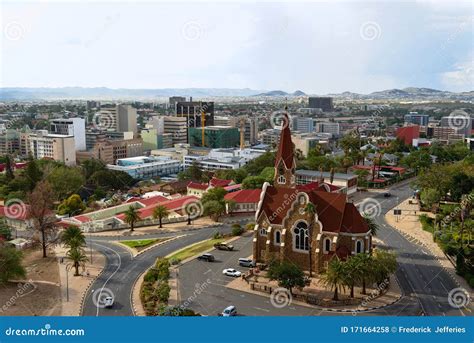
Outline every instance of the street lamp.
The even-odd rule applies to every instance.
[[[72,264],[67,264],[66,267],[66,294],[67,302],[69,302],[69,290],[68,277],[68,273],[71,268],[72,268]]]

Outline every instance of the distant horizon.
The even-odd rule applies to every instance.
[[[301,89],[310,94],[336,94],[349,90],[354,93],[369,94],[375,91],[429,85],[428,88],[459,92],[471,91],[474,87],[474,48],[472,42],[472,5],[470,1],[389,1],[279,2],[214,2],[210,5],[199,2],[88,2],[46,2],[38,0],[2,2],[2,74],[0,85],[5,88],[57,88],[71,85],[94,88],[96,84],[111,89],[218,88],[228,85],[234,89],[291,90]]]

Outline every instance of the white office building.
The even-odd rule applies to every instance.
[[[76,151],[86,151],[86,141],[85,120],[82,118],[66,118],[64,119],[54,119],[50,121],[50,133],[53,134],[63,135],[70,136],[74,136],[75,146]]]
[[[108,169],[126,172],[126,173],[136,179],[144,180],[176,174],[181,170],[181,162],[167,157],[159,157],[153,156],[149,157],[145,156],[140,156],[136,157],[118,159],[115,165],[107,165]]]

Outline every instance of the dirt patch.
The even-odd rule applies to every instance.
[[[48,251],[48,258],[42,258],[42,252],[40,248],[33,248],[24,251],[23,265],[26,267],[27,275],[25,279],[28,282],[10,282],[0,286],[0,316],[44,316],[61,315],[61,302],[59,280],[59,271],[57,261],[53,251]]]

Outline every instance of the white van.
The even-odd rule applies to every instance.
[[[245,267],[255,267],[255,262],[250,259],[246,258],[239,258],[239,265]]]

